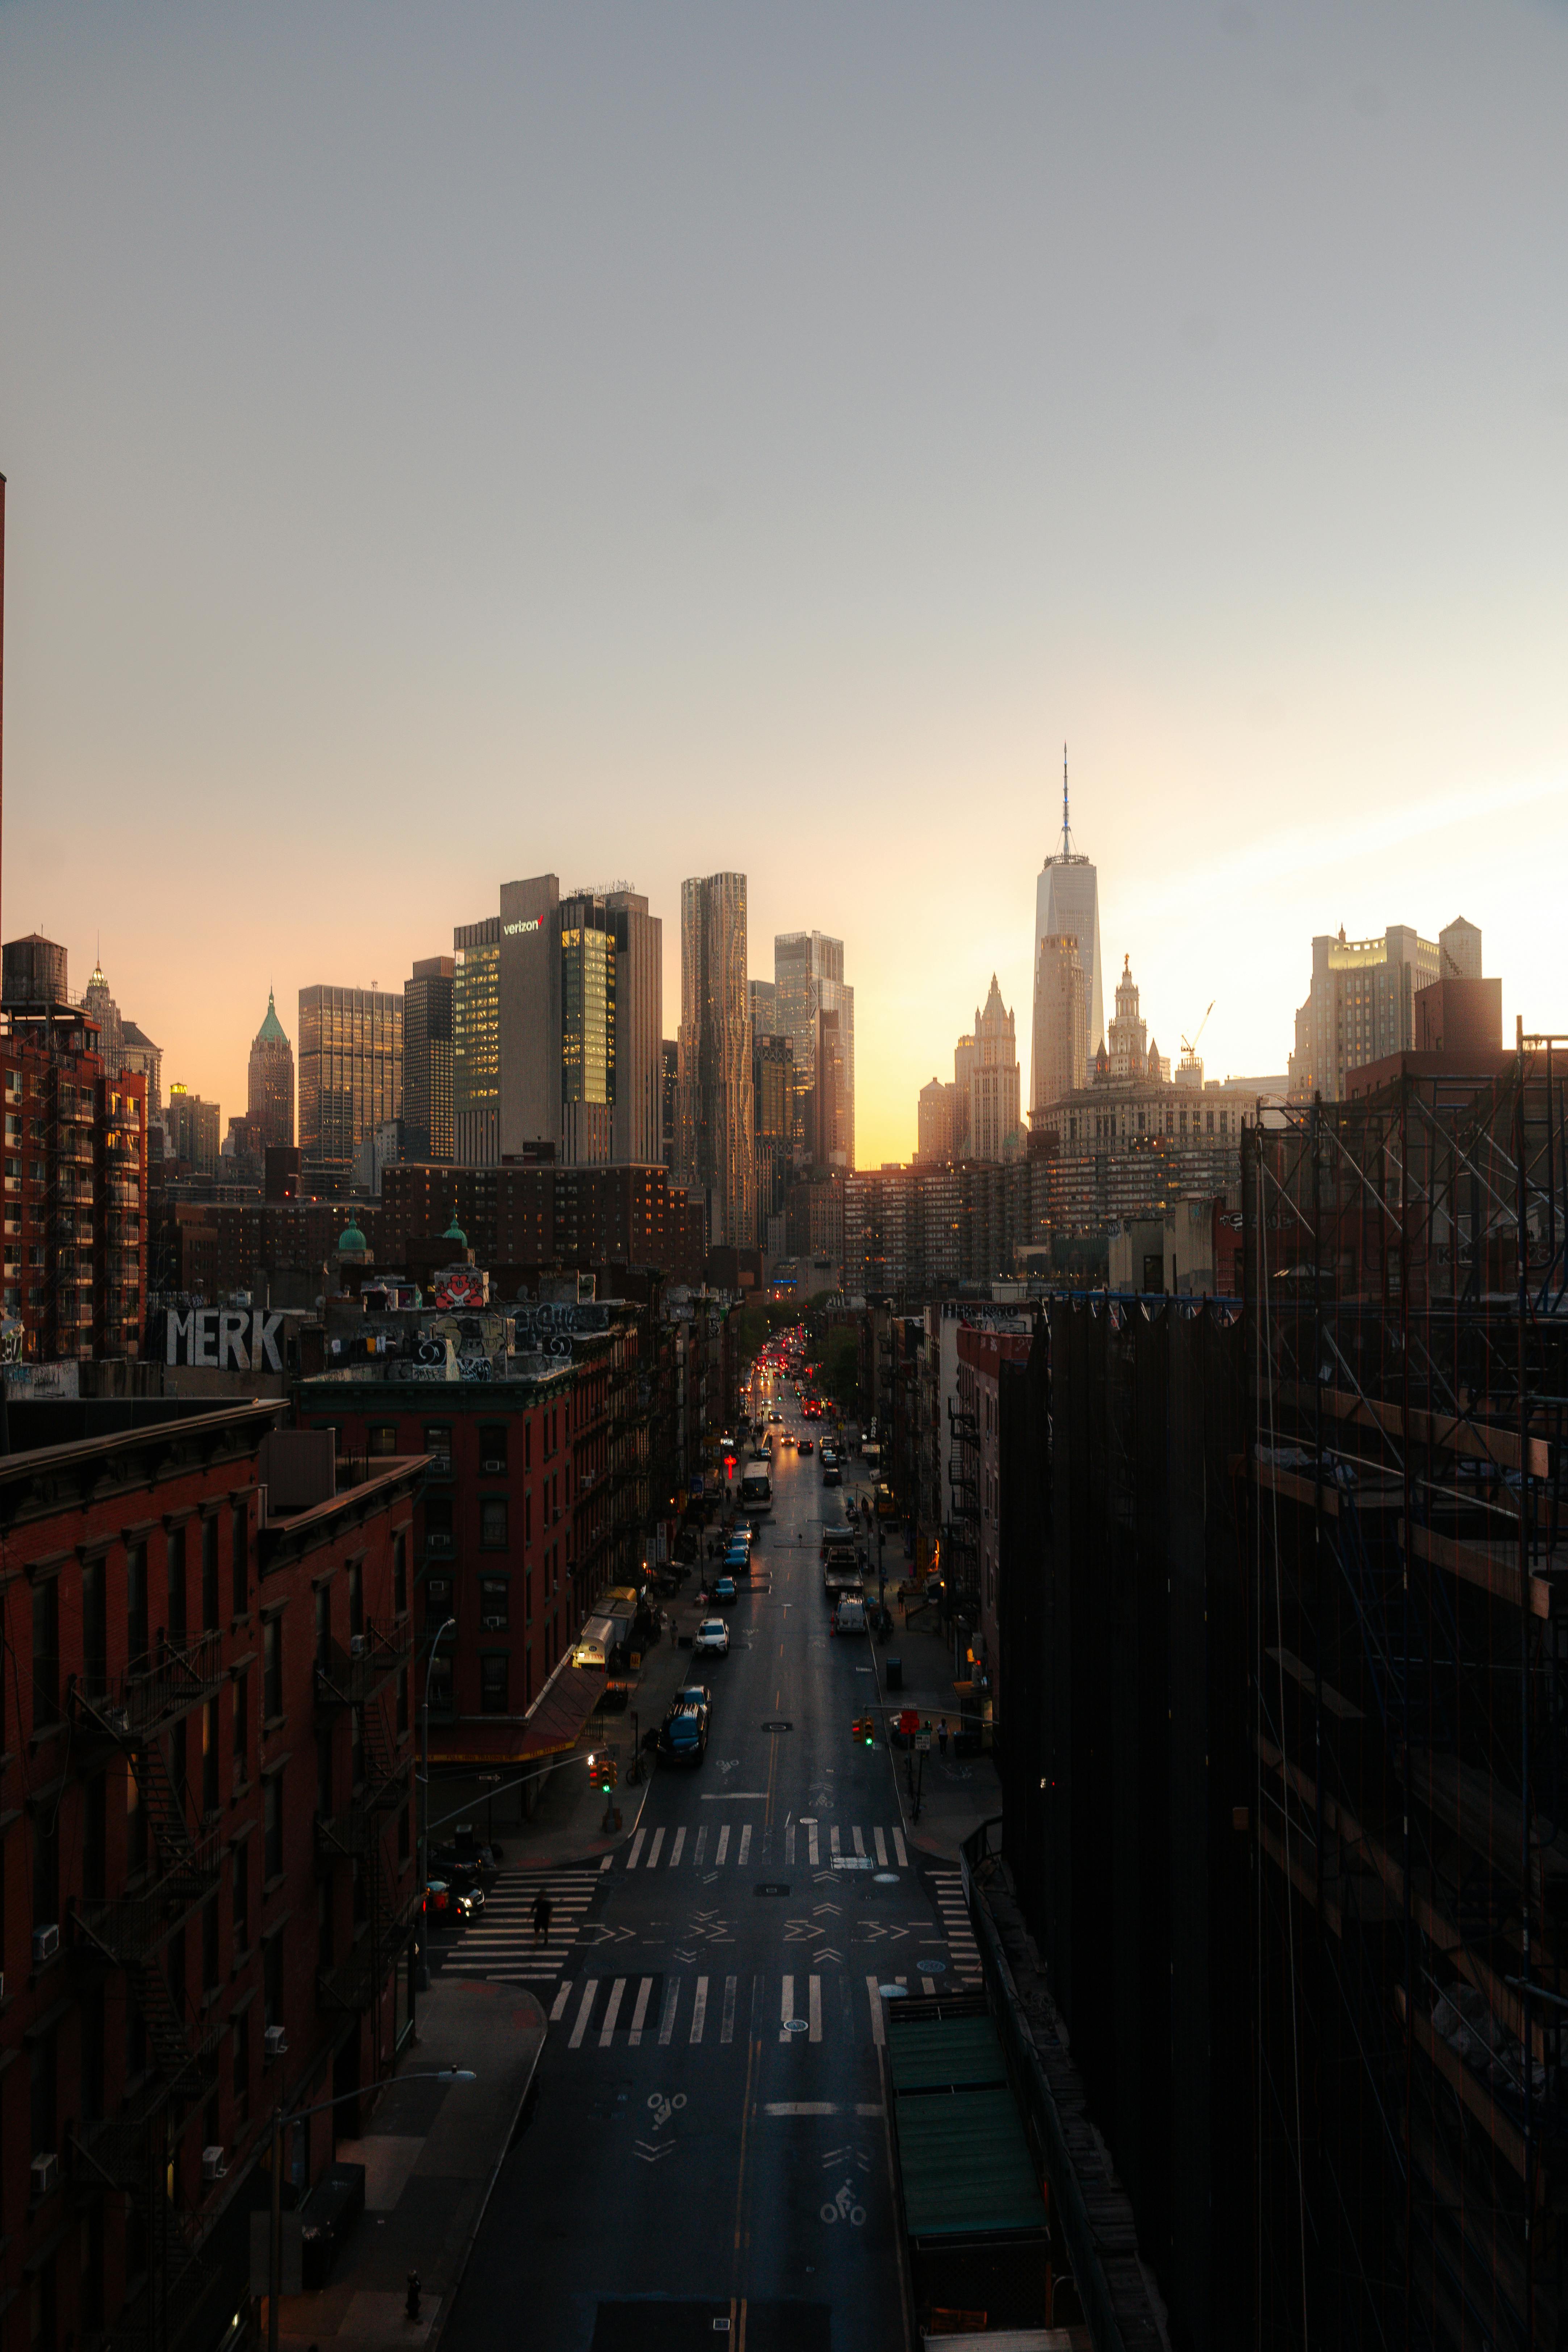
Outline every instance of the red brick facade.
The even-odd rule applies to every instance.
[[[414,1505],[423,1465],[390,1458],[313,1508],[267,1513],[268,1439],[282,1407],[247,1402],[144,1423],[121,1433],[0,1457],[0,1572],[7,1651],[0,1772],[0,1926],[5,2001],[0,2015],[0,2337],[3,2352],[48,2352],[110,2331],[132,2341],[157,2313],[159,2333],[227,2316],[246,2297],[246,2209],[266,2193],[255,2169],[271,2108],[372,2084],[389,2066],[406,2007],[400,1960],[414,1911],[409,1660]],[[331,2156],[331,2115],[289,2143],[290,2174],[302,2184]],[[358,2104],[338,2110],[338,2131],[353,2130]]]

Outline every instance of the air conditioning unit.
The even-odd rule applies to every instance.
[[[266,2029],[264,2039],[266,2058],[269,2061],[280,2058],[287,2054],[289,2046],[286,2028],[279,2026],[270,2026]]]
[[[222,2145],[210,2145],[204,2147],[202,2153],[202,2170],[204,2182],[212,2183],[220,2181],[226,2177],[226,2167],[224,2161],[225,2150]]]
[[[362,1658],[366,1653],[366,1637],[363,1634],[352,1634],[350,1641],[350,1654],[353,1658]]]
[[[32,2158],[30,2171],[31,2189],[34,2200],[40,2200],[51,2194],[58,2184],[58,2160],[56,2153],[47,2152],[36,2155]]]
[[[504,1459],[499,1458],[486,1458],[481,1461],[481,1469],[485,1474],[495,1475],[504,1474],[506,1466]]]
[[[482,1618],[482,1629],[487,1632],[495,1632],[504,1630],[508,1622],[504,1615],[493,1614]]]
[[[35,1927],[33,1934],[33,1961],[35,1968],[40,1967],[54,1959],[58,1955],[59,1948],[59,1930],[57,1923]]]

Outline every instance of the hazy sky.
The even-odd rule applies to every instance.
[[[1211,1074],[1283,1070],[1314,930],[1478,921],[1508,1020],[1568,1028],[1560,905],[1568,852],[1568,8],[1541,5],[525,5],[94,6],[0,0],[0,468],[9,477],[4,927],[65,940],[79,992],[98,942],[120,1004],[165,1046],[164,1072],[236,1110],[270,980],[291,1034],[302,982],[395,984],[518,875],[635,881],[666,919],[666,1034],[676,1032],[680,877],[731,866],[751,877],[752,971],[769,976],[776,929],[841,933],[857,996],[859,1158],[908,1156],[916,1097],[998,974],[1026,1049],[1034,877],[1058,826],[1061,741],[1070,741],[1078,845],[1098,858],[1107,974],[1130,950],[1153,1033],[1169,1052],[1216,999],[1203,1050]]]

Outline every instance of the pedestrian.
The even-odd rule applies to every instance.
[[[532,1910],[532,1920],[536,1948],[547,1943],[552,1916],[552,1906],[547,1891],[542,1887],[537,1895]]]
[[[937,1738],[940,1757],[945,1762],[948,1744],[948,1727],[944,1717],[939,1719],[937,1729]]]

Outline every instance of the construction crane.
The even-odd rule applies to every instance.
[[[1195,1058],[1197,1045],[1206,1026],[1208,1018],[1214,1009],[1215,1000],[1211,1001],[1194,1037],[1189,1041],[1184,1034],[1181,1040],[1184,1053]]]

